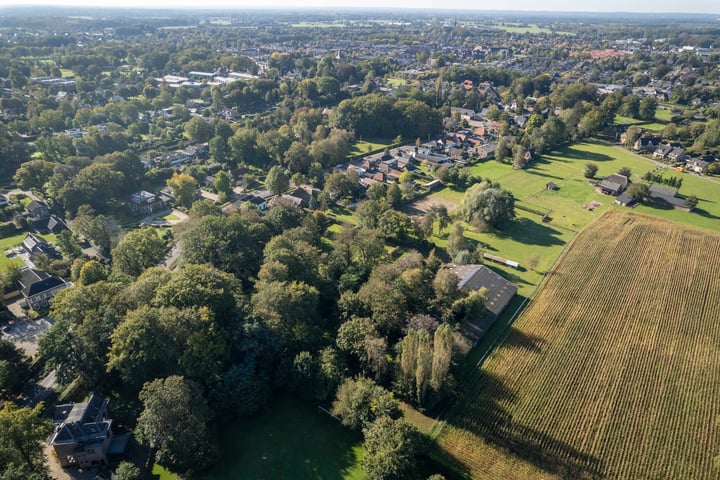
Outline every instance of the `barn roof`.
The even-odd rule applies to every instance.
[[[487,289],[487,297],[486,308],[495,316],[499,315],[517,292],[517,287],[513,284],[484,265],[449,265],[450,270],[459,278],[458,287],[459,289],[467,292],[477,290],[481,288]]]

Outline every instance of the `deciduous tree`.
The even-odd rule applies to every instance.
[[[150,227],[143,227],[143,228],[132,230],[126,234],[112,251],[113,269],[128,275],[135,277],[139,275],[146,269],[157,264],[164,258],[166,250],[165,242],[161,239],[156,231]]]
[[[420,450],[422,435],[414,426],[402,419],[393,419],[387,416],[381,416],[362,430],[365,438],[363,445],[366,453],[361,462],[363,468],[370,480],[393,480],[407,477],[414,471],[416,458]]]
[[[510,192],[499,187],[499,185],[488,182],[482,182],[471,187],[465,192],[461,209],[461,213],[465,221],[476,226],[483,226],[487,225],[497,229],[502,229],[515,216],[514,207],[514,198]]]
[[[185,173],[174,173],[172,177],[167,180],[167,184],[173,191],[173,193],[180,204],[189,209],[193,201],[197,183],[194,177]]]
[[[135,431],[138,440],[152,449],[156,461],[179,473],[191,474],[202,470],[213,462],[216,450],[208,433],[208,423],[210,419],[210,413],[207,403],[202,394],[201,388],[197,383],[178,376],[172,376],[165,379],[158,379],[145,385],[139,395],[144,408],[138,419],[137,427]]]

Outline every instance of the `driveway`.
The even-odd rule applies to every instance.
[[[54,322],[50,317],[42,317],[35,320],[31,320],[25,317],[20,317],[5,327],[1,333],[2,338],[11,342],[24,351],[27,356],[34,357],[37,352],[39,339],[47,332]]]

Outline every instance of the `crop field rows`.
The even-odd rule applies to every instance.
[[[712,461],[720,443],[720,429],[714,422],[720,411],[720,310],[720,235],[626,212],[610,211],[575,239],[548,278],[535,299],[517,321],[508,337],[480,368],[466,378],[459,398],[447,416],[447,423],[437,439],[438,454],[475,478],[519,478],[714,479],[720,476]]]

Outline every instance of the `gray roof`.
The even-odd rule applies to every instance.
[[[58,444],[83,442],[86,446],[102,442],[111,426],[111,421],[106,419],[107,409],[107,400],[92,393],[87,402],[56,406],[53,422],[59,425],[51,441],[52,444]]]
[[[513,284],[484,265],[450,265],[449,268],[459,278],[458,289],[468,292],[483,288],[487,288],[487,296],[486,309],[495,316],[499,315],[517,292],[517,287]]]
[[[22,272],[22,275],[18,283],[21,288],[22,294],[26,297],[30,297],[65,284],[66,282],[59,277],[51,276],[44,271],[33,269],[27,269]]]

